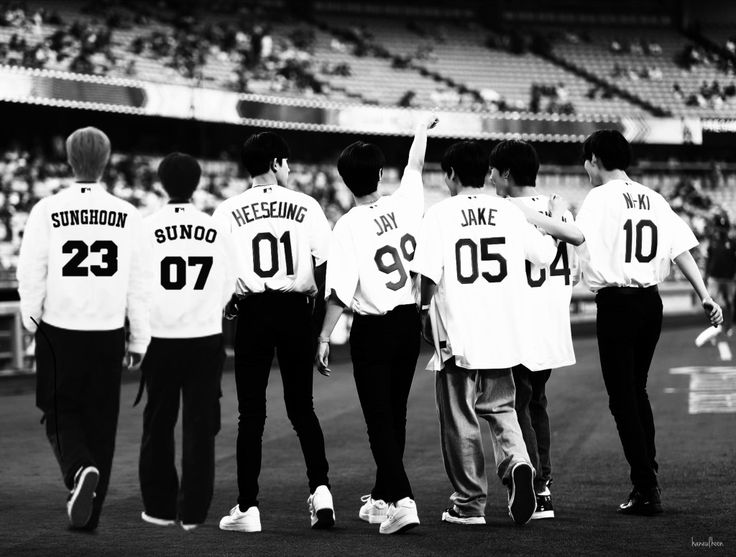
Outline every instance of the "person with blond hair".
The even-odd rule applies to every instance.
[[[110,479],[119,410],[120,382],[124,359],[133,367],[139,364],[150,340],[149,303],[152,276],[148,252],[144,241],[142,216],[132,205],[108,193],[100,180],[110,156],[110,140],[101,130],[89,127],[75,131],[66,139],[68,161],[76,181],[61,192],[39,201],[30,212],[22,242],[17,273],[22,317],[25,327],[36,335],[37,406],[43,413],[47,435],[61,469],[65,486],[72,491],[67,499],[67,513],[72,529],[94,530],[97,526]],[[126,316],[129,322],[126,359]]]

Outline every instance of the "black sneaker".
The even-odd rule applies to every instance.
[[[638,515],[649,516],[663,512],[660,495],[660,489],[655,487],[641,493],[638,489],[634,488],[630,494],[627,502],[619,505],[617,512],[628,515]]]
[[[71,492],[67,504],[67,513],[69,518],[70,524],[73,528],[83,528],[87,526],[91,518],[93,507],[93,500],[95,496],[95,492],[99,479],[99,472],[97,468],[93,466],[87,466],[80,469],[75,476],[75,481],[74,488]]]
[[[514,467],[511,474],[511,488],[509,494],[508,508],[510,517],[518,524],[522,525],[527,523],[536,509],[536,495],[534,491],[533,480],[533,468],[527,463],[517,463]]]
[[[532,515],[531,520],[541,519],[549,519],[554,518],[554,510],[549,489],[546,488],[542,493],[536,493],[536,510]]]

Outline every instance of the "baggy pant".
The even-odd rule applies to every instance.
[[[384,315],[367,316],[355,314],[350,337],[351,355],[356,386],[367,427],[370,445],[376,466],[376,478],[371,494],[372,499],[395,502],[405,497],[414,497],[403,463],[403,457],[405,445],[407,404],[420,348],[420,325],[417,307],[413,304],[398,307]]]
[[[282,378],[287,415],[299,439],[306,466],[310,493],[322,484],[329,487],[328,467],[322,430],[313,406],[314,344],[312,338],[312,301],[307,295],[292,293],[270,292],[246,297],[239,304],[240,310],[235,337],[235,375],[239,407],[239,422],[237,442],[237,472],[239,493],[238,502],[241,512],[258,505],[258,479],[261,467],[262,439],[266,417],[266,393],[274,351],[277,355]]]
[[[142,370],[147,392],[139,465],[139,476],[145,512],[152,517],[173,520],[178,519],[185,524],[202,524],[206,519],[213,493],[215,470],[215,437],[220,428],[220,385],[224,356],[223,338],[221,334],[204,337],[180,339],[153,338],[142,364]],[[174,432],[179,412],[180,397],[182,402],[182,442],[181,483],[176,471]]]
[[[440,433],[445,469],[455,491],[449,498],[456,511],[463,516],[484,516],[487,496],[487,483],[481,431],[478,417],[487,420],[491,429],[491,437],[498,476],[508,488],[511,484],[511,472],[517,463],[530,463],[529,458],[514,407],[515,390],[511,369],[483,370],[468,370],[458,367],[453,359],[447,361],[443,370],[436,373],[436,397],[440,423]]]
[[[530,371],[524,365],[518,365],[512,369],[516,392],[515,401],[515,408],[528,453],[535,470],[535,490],[538,494],[543,491],[551,481],[550,441],[551,437],[549,418],[547,411],[547,399],[545,390],[546,384],[551,374],[551,370]]]
[[[62,472],[64,484],[70,491],[74,485],[74,476],[81,467],[95,466],[100,472],[91,518],[86,527],[92,529],[97,527],[109,483],[114,452],[120,401],[120,385],[125,346],[124,328],[107,331],[79,331],[54,327],[42,321],[36,335],[36,356],[37,372],[36,405],[44,413],[46,433]]]
[[[597,314],[596,324],[599,353],[603,378],[609,398],[609,407],[616,423],[625,456],[630,466],[630,478],[633,485],[642,492],[658,485],[657,477],[658,465],[656,458],[654,419],[646,388],[649,369],[660,334],[662,322],[662,302],[656,287],[646,288],[603,288],[596,294]]]

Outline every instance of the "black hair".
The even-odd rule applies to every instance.
[[[345,148],[341,153],[337,162],[338,171],[346,185],[355,196],[359,198],[377,191],[381,170],[385,163],[385,157],[381,149],[374,144],[357,141]]]
[[[605,170],[610,170],[617,169],[626,171],[632,162],[632,152],[630,144],[626,139],[619,131],[611,129],[599,130],[590,135],[583,143],[583,152],[584,160],[590,161],[594,154]]]
[[[472,187],[483,188],[489,169],[489,161],[487,153],[480,143],[476,141],[462,141],[453,144],[446,150],[442,158],[441,165],[442,171],[449,175],[453,168],[461,184],[466,187]]]
[[[508,171],[510,175],[518,186],[535,186],[540,164],[536,151],[532,145],[526,142],[518,140],[504,140],[497,144],[493,149],[490,156],[490,166],[498,170],[502,174]]]
[[[274,158],[279,160],[289,158],[290,154],[288,146],[284,139],[272,132],[263,132],[250,136],[245,142],[242,151],[242,161],[245,168],[252,177],[258,176],[267,172],[271,169],[271,165]]]
[[[180,200],[189,199],[198,186],[201,175],[201,168],[198,162],[190,155],[178,152],[174,152],[166,156],[159,165],[157,172],[164,189],[170,198]]]

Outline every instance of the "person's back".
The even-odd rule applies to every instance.
[[[591,190],[580,208],[576,224],[585,233],[585,242],[578,251],[580,255],[584,282],[594,292],[606,286],[635,287],[646,287],[655,285],[665,280],[670,270],[670,261],[677,255],[697,245],[688,227],[673,211],[667,202],[660,194],[641,184],[629,179],[614,179]]]
[[[521,362],[523,358],[524,339],[529,311],[525,294],[526,276],[525,262],[528,257],[536,263],[550,262],[551,243],[540,244],[541,237],[526,221],[522,213],[505,199],[486,194],[460,194],[440,202],[428,210],[423,225],[427,246],[419,246],[425,258],[421,273],[438,284],[436,300],[446,311],[442,319],[447,338],[438,340],[447,342],[447,351],[455,357],[458,366],[470,369],[489,369],[508,368]]]

